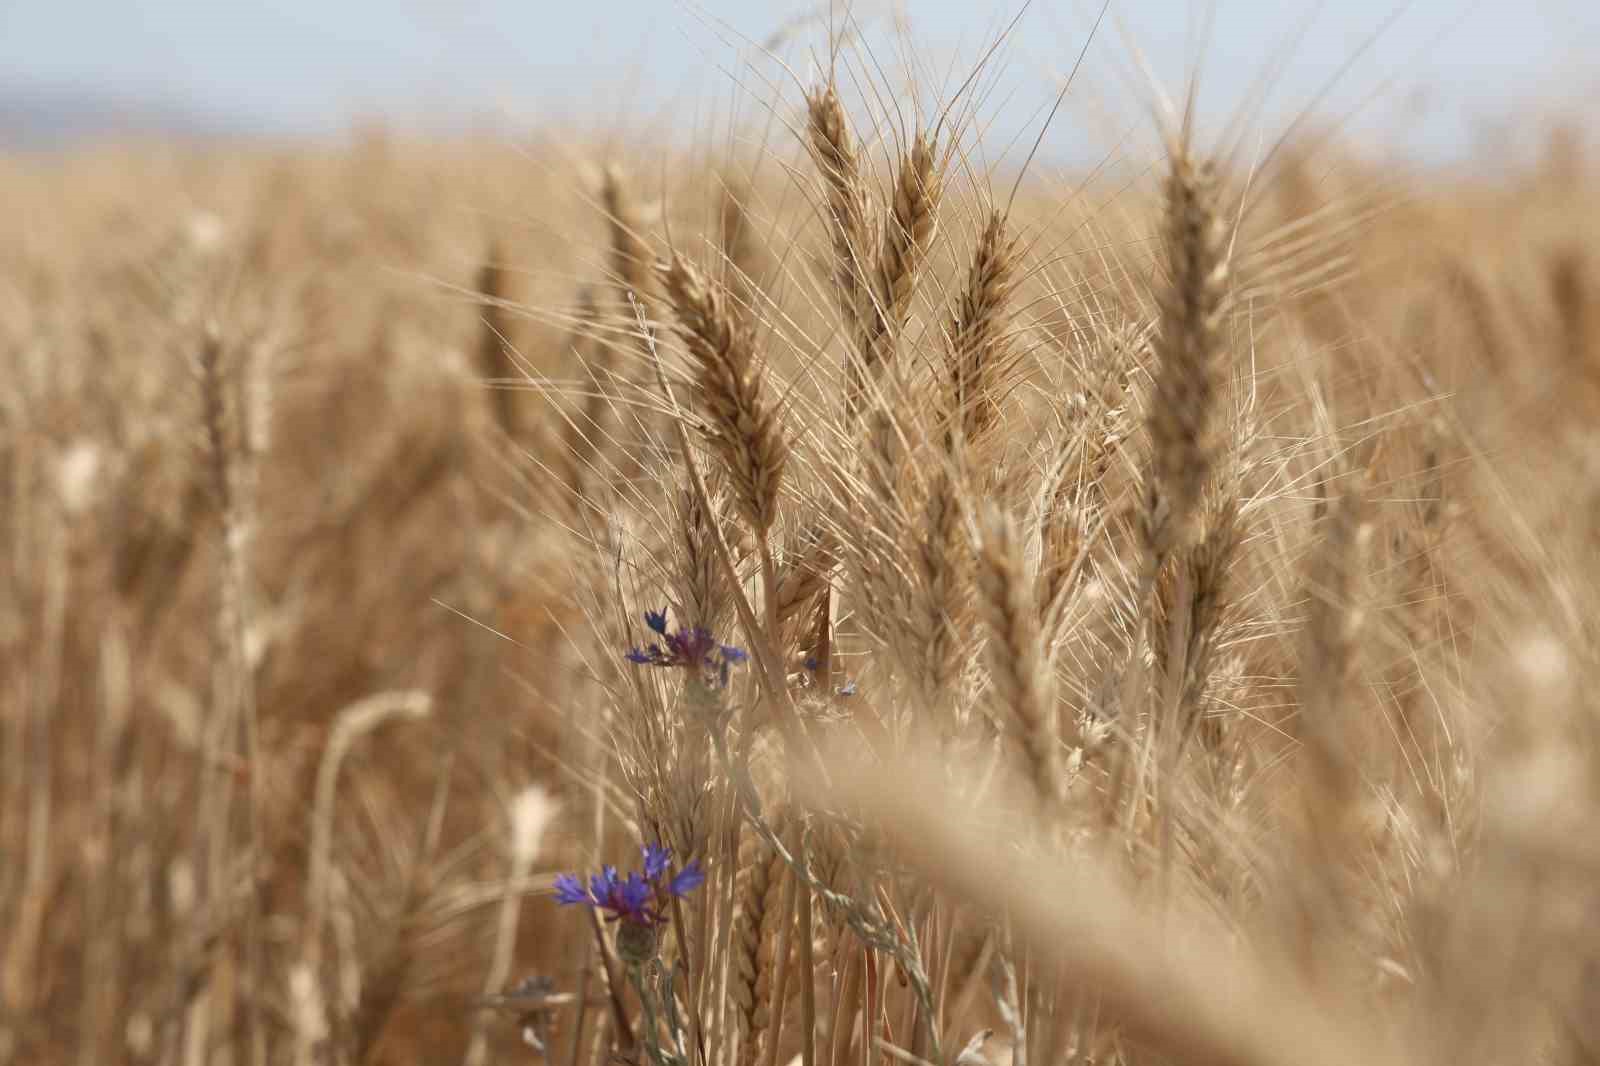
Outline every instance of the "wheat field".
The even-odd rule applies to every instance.
[[[0,334],[9,378],[0,401],[0,1064],[548,1063],[552,1066],[1065,1066],[1082,1063],[1579,1063],[1600,1060],[1600,707],[1588,685],[1600,681],[1600,179],[1577,134],[1552,127],[1541,158],[1500,173],[1388,166],[1308,133],[1256,154],[1197,134],[1183,111],[1150,120],[1161,153],[1104,170],[985,164],[962,92],[888,108],[859,66],[779,91],[759,133],[655,149],[620,138],[421,141],[369,128],[337,146],[113,144],[0,160]]]

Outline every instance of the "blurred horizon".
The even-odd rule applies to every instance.
[[[1099,2],[942,4],[915,0],[877,4],[619,0],[592,6],[504,0],[311,3],[306,0],[238,0],[223,6],[188,0],[72,0],[47,6],[6,0],[0,20],[0,149],[50,149],[111,137],[326,139],[372,123],[431,137],[475,131],[598,130],[608,134],[703,138],[735,118],[768,123],[786,118],[771,100],[796,101],[795,87],[826,61],[830,29],[850,31],[844,62],[855,80],[872,82],[885,112],[903,104],[886,86],[919,84],[923,106],[948,96],[1004,36],[970,93],[983,151],[1026,150],[1081,50],[1084,63],[1041,149],[1049,156],[1092,158],[1121,139],[1151,135],[1149,74],[1167,95],[1180,96],[1198,66],[1201,110],[1234,139],[1269,138],[1303,116],[1377,152],[1425,162],[1513,157],[1562,121],[1595,132],[1586,101],[1600,85],[1589,66],[1600,51],[1600,5],[1577,0],[1381,3],[1374,0],[1274,6],[1162,1],[1114,3],[1094,34]],[[777,41],[773,59],[758,46]]]

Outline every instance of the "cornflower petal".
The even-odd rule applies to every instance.
[[[680,897],[686,895],[704,883],[705,876],[697,860],[689,863],[672,878],[668,890],[671,895]]]
[[[592,902],[581,881],[576,875],[563,873],[556,877],[554,883],[555,896],[559,904],[586,904]]]
[[[666,870],[670,861],[671,853],[669,849],[658,843],[645,844],[642,849],[644,861],[644,876],[647,881],[656,882]]]
[[[617,888],[619,879],[616,868],[609,864],[602,867],[602,872],[591,876],[591,897],[595,905],[603,907],[609,906]]]

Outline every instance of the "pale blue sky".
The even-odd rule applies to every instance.
[[[641,132],[660,125],[713,130],[732,102],[746,117],[760,110],[760,90],[733,90],[733,75],[754,87],[777,70],[771,62],[748,63],[749,47],[807,10],[822,13],[784,52],[801,72],[825,35],[829,4],[764,0],[0,0],[0,93],[35,87],[184,109],[226,124],[284,132],[333,132],[359,117],[381,114],[403,122],[491,114],[580,128],[600,122]],[[1203,99],[1214,114],[1236,113],[1254,81],[1280,63],[1283,69],[1267,94],[1267,112],[1279,121],[1309,108],[1338,117],[1361,105],[1349,128],[1392,145],[1450,150],[1528,106],[1579,108],[1600,86],[1600,0],[1411,0],[1275,0],[1113,0],[1112,16],[1091,46],[1082,84],[1051,138],[1106,138],[1122,119],[1138,118],[1134,44],[1164,84],[1180,87],[1189,63],[1203,56]],[[1003,50],[987,99],[987,114],[999,115],[989,140],[1006,141],[1053,92],[1054,79],[1070,68],[1099,8],[1099,0],[1033,0]],[[967,69],[1022,3],[900,1],[925,83]],[[855,1],[852,9],[876,60],[891,68],[902,55],[887,2]],[[1371,40],[1364,55],[1327,96],[1318,97],[1348,58]]]

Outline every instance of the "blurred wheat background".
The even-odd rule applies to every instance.
[[[1219,9],[1079,11],[998,10],[960,45],[919,36],[918,8],[769,12],[740,29],[730,11],[652,10],[682,41],[591,65],[607,113],[580,107],[581,83],[495,121],[366,121],[293,111],[200,129],[228,105],[173,75],[184,122],[129,108],[74,125],[63,110],[23,111],[0,167],[0,1009],[0,1063],[513,1063],[565,1066],[1064,1066],[1069,1063],[1588,1062],[1600,1059],[1600,703],[1600,218],[1592,123],[1509,73],[1519,55],[1575,100],[1594,17],[1559,5],[1452,36],[1453,8],[1410,37],[1376,13],[1351,40],[1277,34],[1258,55]],[[1424,69],[1480,73],[1496,105],[1431,126],[1393,83]],[[672,853],[649,910],[605,895],[603,863],[636,870],[646,844]],[[53,15],[18,13],[10,47],[48,74]],[[652,88],[652,61],[716,72],[700,96]],[[111,12],[82,49],[138,79]],[[579,30],[552,13],[544,35],[558,46]],[[1363,74],[1342,65],[1401,43]],[[1309,53],[1303,81],[1274,73]]]

